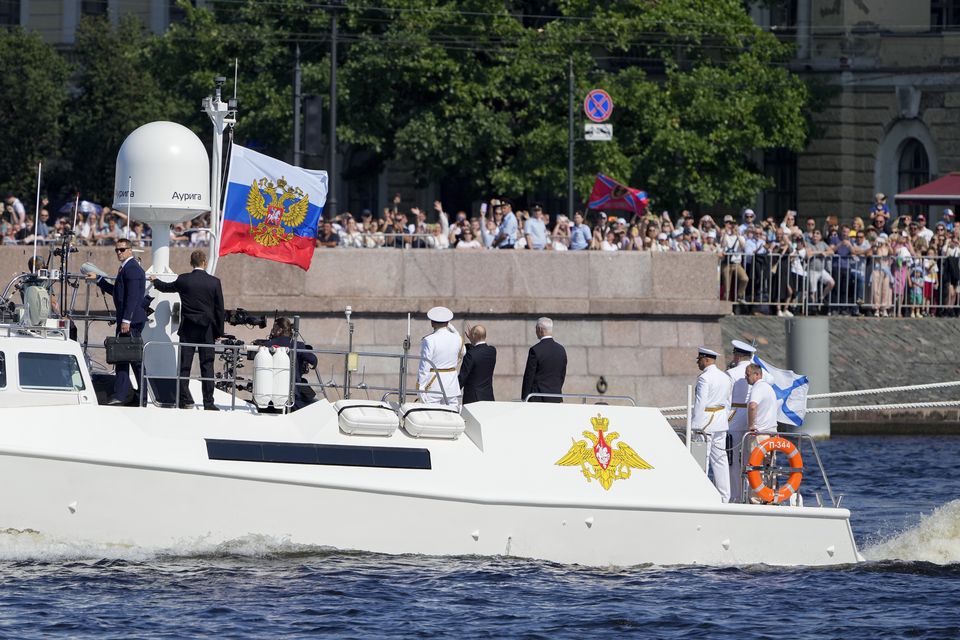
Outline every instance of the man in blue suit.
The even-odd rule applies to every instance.
[[[140,336],[145,325],[147,317],[144,307],[145,286],[146,280],[144,271],[133,255],[130,240],[120,239],[116,242],[115,251],[121,265],[113,284],[103,278],[91,273],[86,277],[97,280],[97,285],[104,293],[112,295],[116,311],[116,336],[131,336],[136,337]],[[117,363],[113,398],[106,404],[113,405],[125,404],[130,391],[129,363]],[[135,369],[138,387],[142,384],[140,378],[140,369],[138,365]]]

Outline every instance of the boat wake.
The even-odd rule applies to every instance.
[[[56,539],[33,530],[0,529],[0,561],[11,562],[34,562],[107,561],[147,562],[158,559],[187,558],[257,558],[311,556],[342,552],[321,546],[297,544],[286,539],[260,535],[250,535],[225,542],[213,542],[202,539],[182,541],[168,547],[152,548],[119,543],[109,544]]]
[[[960,500],[953,500],[940,507],[930,514],[923,516],[919,524],[884,541],[862,549],[864,557],[872,561],[887,561],[928,562],[942,565],[960,563]]]

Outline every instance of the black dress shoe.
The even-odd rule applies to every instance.
[[[193,409],[195,408],[195,404],[191,402],[189,403],[178,404],[178,408],[185,409]]]
[[[106,404],[106,405],[111,406],[120,406],[125,404],[125,402],[121,400],[114,398],[109,400]]]
[[[220,409],[216,405],[212,404],[205,404],[204,406],[204,410],[211,411],[219,411]]]

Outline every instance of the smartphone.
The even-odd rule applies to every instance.
[[[487,203],[485,202],[483,203],[481,203],[480,210],[480,211],[482,215],[486,213],[487,211]]]

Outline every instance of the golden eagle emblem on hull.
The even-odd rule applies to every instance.
[[[595,479],[605,490],[609,490],[615,480],[630,478],[633,469],[653,469],[651,465],[638,455],[632,447],[621,441],[613,448],[613,442],[619,438],[620,434],[616,432],[608,432],[609,419],[599,414],[591,420],[594,432],[586,431],[582,432],[586,439],[578,441],[572,438],[573,444],[565,455],[554,464],[561,466],[580,466],[582,474],[590,482]]]
[[[309,205],[309,196],[301,188],[290,186],[282,176],[275,184],[266,178],[253,181],[247,198],[247,211],[251,218],[251,232],[256,242],[266,247],[274,247],[293,238],[292,230],[304,223]],[[262,221],[254,227],[253,220]]]

